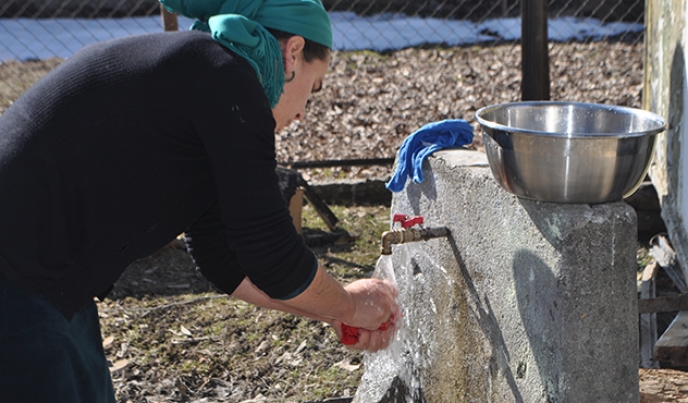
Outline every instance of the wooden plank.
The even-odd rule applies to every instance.
[[[164,31],[168,32],[169,31],[178,31],[178,19],[176,14],[169,12],[161,3],[160,7],[163,26]]]
[[[344,231],[327,232],[323,231],[312,232],[311,230],[303,234],[304,241],[307,246],[312,248],[315,247],[321,247],[329,245],[339,245],[352,243],[355,239],[348,232]]]
[[[342,398],[330,398],[320,401],[314,401],[304,402],[307,403],[350,403],[353,401],[353,397],[344,397]]]
[[[659,265],[655,260],[652,263],[647,265],[643,271],[639,304],[639,310],[640,316],[639,321],[640,331],[639,335],[640,339],[640,368],[659,368],[659,363],[654,357],[654,347],[657,341],[657,327],[656,314],[651,312],[640,312],[640,303],[647,299],[653,299],[656,295],[655,277],[659,269]]]
[[[304,192],[302,188],[296,188],[294,195],[290,198],[289,208],[291,216],[293,220],[294,225],[298,234],[302,234],[302,216],[303,198]]]
[[[674,312],[688,310],[688,294],[680,294],[676,296],[662,297],[638,300],[638,310],[639,314],[667,312]]]
[[[658,361],[667,363],[673,366],[688,366],[688,311],[681,311],[676,317],[667,330],[657,342],[654,349],[655,357]]]
[[[309,185],[304,181],[301,185],[304,191],[304,196],[308,202],[312,205],[316,212],[331,231],[335,231],[338,219],[327,205]]]

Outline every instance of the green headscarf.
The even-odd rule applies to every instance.
[[[283,91],[285,81],[281,52],[278,41],[265,28],[270,28],[297,35],[332,49],[332,31],[329,16],[319,0],[158,0],[171,12],[178,13],[190,18],[199,19],[191,28],[209,32],[215,40],[248,60],[257,73],[272,107],[276,105]]]

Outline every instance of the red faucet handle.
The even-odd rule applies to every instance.
[[[402,227],[404,228],[408,228],[415,225],[419,224],[423,224],[424,220],[425,219],[421,216],[417,216],[408,219],[401,222]]]
[[[408,219],[408,216],[404,214],[394,214],[393,217],[393,222],[402,222]]]
[[[408,228],[415,225],[419,224],[423,224],[424,220],[422,216],[410,217],[404,214],[393,214],[393,222],[399,222],[403,228]]]

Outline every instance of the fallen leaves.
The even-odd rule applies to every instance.
[[[444,49],[406,49],[382,55],[371,52],[335,52],[323,91],[313,96],[308,106],[306,118],[276,135],[277,158],[281,162],[394,157],[402,141],[425,123],[452,118],[464,119],[473,125],[476,134],[474,147],[482,148],[479,124],[473,118],[479,108],[493,104],[521,100],[521,57],[519,44],[504,44],[492,47],[460,47]],[[550,61],[551,99],[612,104],[640,107],[643,77],[643,44],[595,42],[586,44],[576,43],[550,43]],[[347,178],[364,179],[368,178],[383,179],[390,175],[392,167],[386,166],[344,167],[307,170],[306,176],[312,181],[328,181]]]
[[[361,366],[360,364],[353,365],[348,362],[345,359],[344,361],[340,361],[334,364],[333,367],[340,368],[345,370],[351,372],[358,370]]]

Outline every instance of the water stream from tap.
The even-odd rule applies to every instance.
[[[396,246],[401,253],[393,259],[392,255],[382,255],[377,262],[373,276],[393,282],[399,290],[398,303],[402,311],[402,319],[396,322],[401,324],[388,348],[379,352],[365,355],[363,359],[365,372],[353,403],[384,403],[388,402],[423,403],[421,374],[428,366],[428,358],[434,354],[433,336],[424,330],[429,329],[436,329],[436,323],[431,323],[437,317],[435,302],[429,289],[425,271],[433,271],[432,277],[438,275],[446,279],[444,269],[436,265],[428,255],[419,245],[411,243]]]

